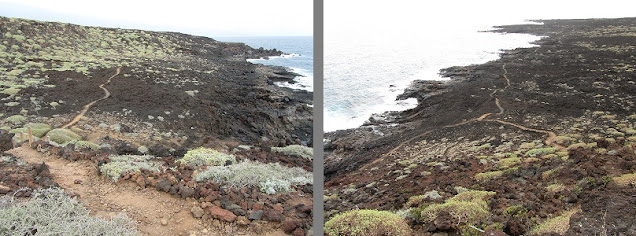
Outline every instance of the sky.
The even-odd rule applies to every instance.
[[[361,0],[325,0],[324,7],[324,31],[326,40],[335,35],[342,34],[351,34],[359,32],[377,31],[379,36],[408,32],[415,34],[426,34],[432,29],[448,27],[466,27],[475,28],[472,24],[481,23],[485,29],[494,25],[517,24],[522,23],[527,19],[564,19],[636,17],[636,1],[624,0],[620,1],[614,0],[592,1],[588,0],[568,1],[546,0],[519,1],[501,0],[483,0],[479,1],[459,0],[429,1],[398,0],[386,1]]]
[[[131,0],[90,1],[82,0],[0,0],[0,16],[15,17],[46,21],[56,21],[91,26],[115,27],[162,31],[174,31],[191,34],[216,37],[257,36],[311,36],[313,32],[313,0],[222,0],[197,1],[191,0],[167,1],[157,0],[151,1],[143,0],[139,1]]]

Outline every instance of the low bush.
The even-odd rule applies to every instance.
[[[542,235],[551,233],[555,233],[559,235],[563,235],[569,228],[569,222],[572,215],[580,211],[580,209],[575,209],[563,212],[560,216],[549,219],[538,225],[533,228],[527,235]]]
[[[246,160],[237,164],[225,166],[212,166],[196,175],[194,180],[201,182],[208,180],[212,180],[220,184],[223,184],[238,188],[249,187],[258,187],[263,193],[272,194],[279,192],[287,192],[292,190],[292,186],[302,185],[312,183],[313,177],[312,173],[308,172],[301,168],[295,167],[286,167],[276,163],[271,163],[265,164]]]
[[[490,214],[487,199],[494,195],[496,192],[471,190],[470,191],[462,192],[451,198],[446,200],[443,204],[432,204],[428,206],[420,208],[415,208],[413,212],[415,217],[419,220],[427,223],[435,220],[441,212],[446,212],[451,216],[453,225],[475,225],[488,219]]]
[[[50,125],[41,123],[30,123],[25,125],[21,128],[14,129],[9,132],[9,133],[13,133],[18,134],[21,132],[27,134],[28,134],[28,129],[30,126],[33,136],[39,138],[43,136],[49,131],[50,131],[52,127]]]
[[[201,148],[194,149],[187,152],[182,159],[176,161],[190,166],[204,166],[208,165],[217,166],[236,163],[236,159],[233,155],[225,154],[213,149],[205,148],[201,147]]]
[[[64,145],[68,142],[75,140],[81,140],[82,138],[81,136],[68,129],[64,129],[58,128],[49,131],[46,136],[50,138],[50,140],[58,144]]]
[[[474,176],[476,180],[481,181],[489,180],[495,178],[499,177],[503,175],[503,171],[488,171],[490,172],[479,173]]]
[[[282,147],[273,147],[270,149],[274,152],[281,153],[285,155],[291,156],[295,156],[311,160],[313,159],[313,152],[312,148],[300,145],[288,145],[290,146]]]
[[[141,235],[136,229],[136,223],[124,215],[119,215],[114,217],[110,220],[105,220],[101,218],[89,216],[89,210],[84,207],[78,200],[67,195],[62,189],[56,188],[35,190],[27,201],[19,201],[11,197],[11,195],[6,195],[0,199],[0,235],[102,235],[107,236],[114,235]]]
[[[109,158],[111,162],[104,164],[100,166],[100,172],[104,175],[108,176],[114,181],[116,181],[123,175],[130,172],[138,172],[142,169],[153,171],[159,171],[159,167],[163,165],[158,161],[156,157],[147,155],[123,155],[119,156],[115,155],[111,155]]]
[[[631,185],[636,186],[636,173],[633,173],[629,174],[625,174],[620,176],[614,177],[612,179],[617,185],[622,186],[627,186],[631,184]]]
[[[412,231],[409,227],[405,220],[396,214],[387,211],[369,210],[353,210],[336,215],[325,223],[324,232],[330,236],[350,235],[357,236],[372,236],[393,235],[398,236],[413,235]]]
[[[13,115],[6,118],[5,119],[6,122],[11,123],[15,125],[22,124],[25,120],[26,122],[26,117],[25,117],[21,115]]]
[[[555,153],[557,151],[556,148],[535,148],[537,149],[528,150],[530,151],[526,152],[526,155],[532,157],[541,156]]]

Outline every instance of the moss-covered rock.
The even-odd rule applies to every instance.
[[[337,215],[325,223],[324,232],[330,236],[349,235],[358,236],[367,235],[374,236],[387,235],[404,236],[413,234],[406,221],[396,214],[387,211],[369,210],[351,210]]]

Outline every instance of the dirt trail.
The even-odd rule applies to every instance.
[[[190,215],[190,210],[197,202],[193,200],[189,200],[173,197],[167,193],[159,192],[153,189],[138,189],[134,184],[121,184],[117,185],[111,181],[98,175],[94,166],[90,161],[84,161],[70,162],[66,160],[46,155],[25,146],[7,151],[9,153],[30,163],[40,163],[45,162],[48,166],[55,182],[68,191],[78,194],[82,203],[90,209],[93,215],[108,218],[123,212],[139,223],[138,229],[145,235],[189,235],[202,228],[201,222]],[[208,235],[223,235],[212,232]]]
[[[65,128],[69,127],[78,121],[83,117],[90,107],[96,103],[109,97],[111,94],[108,89],[107,90],[104,86],[109,83],[110,83],[111,79],[120,74],[121,70],[121,67],[118,67],[115,74],[108,78],[106,82],[98,86],[103,90],[104,90],[105,95],[103,97],[93,101],[83,106],[83,108],[81,112],[71,121],[65,125],[60,128]]]
[[[40,163],[45,162],[48,166],[54,181],[67,191],[77,194],[84,205],[91,210],[91,214],[107,219],[121,213],[125,213],[137,222],[139,231],[145,235],[257,235],[236,226],[219,224],[218,226],[204,225],[203,221],[193,217],[190,209],[199,203],[193,199],[186,199],[175,197],[167,193],[157,191],[153,188],[142,189],[132,182],[114,183],[110,180],[98,175],[94,164],[86,160],[73,162],[52,156],[48,156],[30,148],[23,146],[6,152],[31,163]],[[282,232],[265,229],[267,232],[261,235],[273,236],[286,235]]]
[[[496,122],[507,125],[510,125],[525,131],[540,133],[543,133],[548,135],[544,142],[547,145],[552,146],[560,150],[566,150],[566,148],[558,144],[553,143],[557,136],[554,132],[546,130],[537,129],[531,128],[521,125],[497,119],[485,119],[494,113],[485,113],[479,117],[470,119],[454,124],[444,126],[441,128],[450,128],[464,125],[469,123],[476,122],[486,121],[487,122]],[[501,92],[506,90],[512,85],[507,75],[508,73],[506,68],[506,64],[503,64],[502,68],[504,72],[503,77],[506,82],[506,86],[502,89],[495,89],[489,96],[495,99],[495,105],[498,107],[499,111],[496,115],[501,115],[506,111],[500,103],[500,99],[495,96],[497,92]],[[386,153],[382,156],[386,156],[394,153],[402,147],[407,144],[428,134],[434,130],[430,130],[421,134],[402,142],[397,146]],[[372,164],[383,158],[380,158],[368,164]],[[447,149],[445,152],[449,150]]]

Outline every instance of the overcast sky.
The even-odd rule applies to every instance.
[[[84,25],[129,28],[166,31],[173,31],[213,37],[236,36],[311,36],[313,31],[313,0],[213,0],[205,1],[183,0],[164,1],[158,0],[153,1],[119,0],[98,1],[78,0],[0,0],[0,16],[17,17],[48,21],[57,21]]]
[[[325,0],[324,6],[325,32],[326,39],[339,34],[357,34],[372,31],[385,34],[408,32],[418,34],[427,34],[433,30],[441,28],[452,30],[461,27],[467,27],[474,28],[474,24],[481,24],[485,27],[498,25],[523,23],[527,19],[566,19],[636,17],[636,1],[624,0],[611,0],[593,1],[587,0],[569,1],[547,0],[516,1],[504,0],[454,0],[432,1],[399,0],[385,1],[360,0]]]

